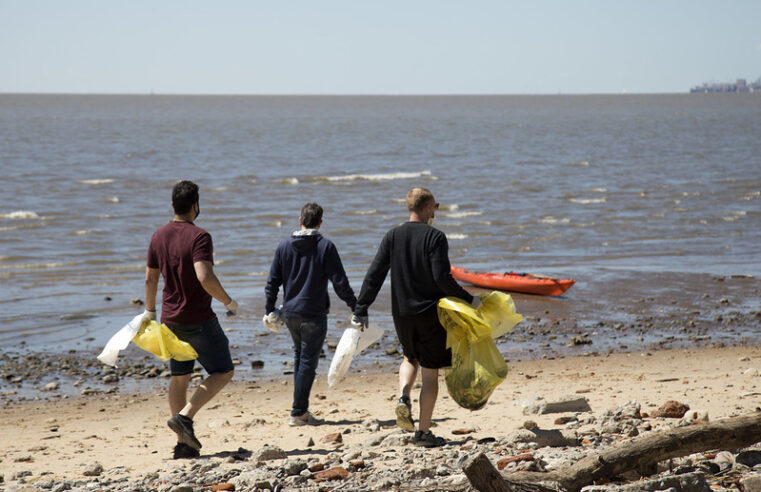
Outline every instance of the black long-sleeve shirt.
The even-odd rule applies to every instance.
[[[388,231],[382,240],[375,257],[366,274],[354,312],[357,316],[366,316],[368,308],[375,300],[389,270],[391,270],[391,282],[392,314],[396,316],[407,316],[421,313],[433,305],[442,297],[454,296],[472,303],[473,297],[454,280],[450,272],[450,263],[448,257],[448,243],[444,233],[422,222],[407,222]]]

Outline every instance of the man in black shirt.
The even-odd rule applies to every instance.
[[[418,429],[415,435],[415,443],[420,446],[433,447],[445,444],[445,439],[433,435],[430,429],[433,411],[438,394],[438,370],[451,365],[451,350],[446,348],[446,332],[438,320],[437,303],[440,298],[450,296],[458,297],[476,306],[480,305],[480,300],[463,289],[451,276],[448,255],[448,244],[445,234],[429,225],[439,205],[429,190],[422,188],[412,188],[407,195],[406,201],[410,214],[409,221],[387,232],[365,277],[352,319],[353,324],[367,326],[368,308],[375,300],[389,270],[391,274],[392,313],[396,330],[404,355],[399,371],[400,398],[396,408],[397,424],[405,430],[415,430],[411,414],[410,393],[420,366],[422,375]]]

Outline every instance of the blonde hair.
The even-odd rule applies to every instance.
[[[409,211],[411,212],[420,213],[423,209],[430,201],[434,200],[433,194],[428,189],[416,187],[411,189],[406,196],[406,203]]]

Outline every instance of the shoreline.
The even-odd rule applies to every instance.
[[[4,452],[0,466],[7,486],[44,481],[94,480],[83,474],[99,462],[109,480],[133,480],[150,473],[166,473],[167,469],[199,461],[229,469],[251,461],[246,457],[268,445],[280,447],[289,459],[328,462],[353,450],[361,450],[374,435],[396,432],[393,409],[397,394],[396,370],[383,374],[352,374],[335,388],[328,388],[325,375],[318,375],[312,393],[310,410],[327,422],[319,427],[288,427],[286,423],[293,382],[284,377],[255,381],[234,381],[196,415],[196,432],[204,445],[200,460],[170,460],[175,435],[164,425],[169,413],[165,389],[152,392],[99,394],[53,400],[6,402],[0,410]],[[449,397],[442,377],[438,402],[434,415],[434,431],[452,443],[444,449],[472,452],[481,441],[498,440],[522,427],[526,420],[533,420],[542,429],[563,429],[570,425],[557,425],[558,414],[524,416],[523,405],[540,397],[549,401],[571,395],[586,397],[593,416],[636,400],[648,414],[670,399],[686,403],[693,411],[706,413],[711,420],[757,411],[761,390],[761,346],[666,350],[519,361],[510,363],[507,379],[497,388],[485,408],[474,413],[459,407]],[[371,462],[376,473],[395,465],[380,459]],[[338,433],[342,438],[341,444],[325,444],[325,436]],[[419,448],[403,444],[394,452],[419,452]],[[413,390],[413,414],[417,412],[418,389]]]

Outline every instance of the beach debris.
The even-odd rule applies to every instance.
[[[349,476],[349,471],[344,468],[340,467],[334,467],[329,469],[317,472],[313,475],[314,481],[318,483],[320,482],[345,479]]]
[[[330,433],[322,437],[320,441],[327,444],[332,444],[336,445],[344,443],[343,442],[342,434],[338,432],[336,433]]]
[[[582,412],[590,412],[591,408],[586,397],[574,395],[570,395],[561,398],[555,401],[547,401],[540,397],[536,401],[524,404],[523,411],[524,415],[538,414],[539,415],[553,413]]]
[[[503,458],[497,461],[497,470],[503,470],[508,464],[523,461],[534,461],[534,456],[530,453],[523,453],[517,455]]]
[[[658,462],[713,449],[739,449],[755,443],[761,433],[761,411],[708,423],[657,431],[636,440],[626,441],[580,460],[575,460],[571,465],[546,473],[525,472],[503,476],[495,469],[486,455],[482,452],[467,462],[463,468],[472,486],[479,490],[557,490],[575,492],[590,484],[602,482],[631,471],[646,477],[656,472]],[[645,489],[638,488],[630,490],[662,490],[673,487],[677,490],[709,490],[706,484],[677,482],[677,484]],[[731,453],[716,455],[727,467],[734,458]],[[519,485],[539,483],[542,488],[528,489]],[[668,477],[668,481],[683,480],[687,474]],[[700,481],[704,474],[698,472],[692,479]],[[484,488],[488,482],[490,487]]]
[[[253,458],[256,461],[261,461],[263,462],[278,459],[282,459],[287,458],[286,452],[282,449],[276,446],[272,446],[266,443],[258,452],[254,453]]]
[[[689,409],[689,406],[674,400],[669,400],[651,414],[652,418],[682,418]]]
[[[235,491],[236,489],[234,484],[230,483],[222,483],[216,485],[212,487],[212,492],[225,491]]]
[[[51,382],[46,384],[40,389],[43,391],[53,391],[58,390],[60,386],[58,382]]]
[[[83,472],[83,476],[99,476],[103,473],[104,469],[102,464],[97,462],[88,466],[87,466]]]

